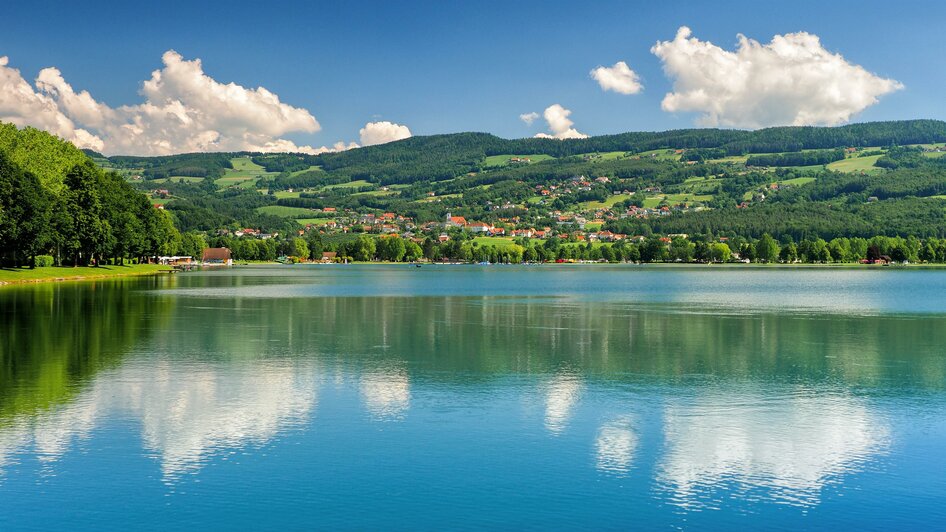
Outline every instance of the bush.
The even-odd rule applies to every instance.
[[[45,267],[52,267],[54,264],[54,257],[47,255],[39,255],[35,257],[34,262],[35,266],[40,268]]]

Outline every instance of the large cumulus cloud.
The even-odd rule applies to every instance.
[[[369,122],[359,131],[361,144],[364,146],[368,146],[387,143],[408,138],[412,136],[411,132],[407,126],[385,121],[378,122]]]
[[[283,103],[277,95],[262,87],[248,88],[232,83],[220,83],[206,74],[199,59],[187,60],[175,51],[168,51],[162,56],[163,68],[154,71],[141,87],[142,103],[114,108],[96,100],[88,91],[75,91],[56,68],[44,68],[36,78],[35,89],[14,69],[7,66],[7,57],[0,58],[0,120],[41,128],[83,146],[109,153],[152,155],[206,151],[293,151],[314,153],[352,147],[352,144],[339,143],[332,147],[300,146],[282,136],[291,133],[313,133],[321,130],[318,121],[308,110]]]
[[[587,138],[588,135],[581,133],[571,126],[575,123],[568,118],[572,111],[559,104],[553,104],[545,109],[543,115],[552,134],[542,133],[535,134],[536,138],[574,139]]]
[[[662,101],[662,109],[671,112],[700,112],[698,121],[701,125],[755,128],[779,125],[835,125],[849,121],[852,116],[878,102],[878,97],[903,88],[899,82],[880,77],[824,48],[817,36],[803,32],[777,35],[766,45],[739,34],[737,50],[727,51],[712,43],[692,37],[690,28],[681,27],[673,40],[657,42],[650,50],[662,61],[665,73],[673,80],[674,88]]]

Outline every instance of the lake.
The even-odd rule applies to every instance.
[[[0,529],[309,529],[574,528],[815,529],[941,528],[946,520],[946,270],[633,266],[386,266],[249,266],[155,277],[13,286],[0,291]]]

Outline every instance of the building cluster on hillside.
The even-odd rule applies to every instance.
[[[630,186],[628,181],[605,176],[591,177],[576,175],[528,186],[534,196],[512,200],[498,195],[467,208],[459,201],[450,205],[463,211],[464,217],[449,212],[439,221],[418,222],[401,212],[382,212],[362,207],[324,207],[312,210],[312,217],[319,219],[308,223],[298,231],[299,237],[313,231],[325,234],[368,234],[398,236],[418,240],[429,238],[443,242],[450,240],[459,230],[473,237],[526,238],[544,239],[553,237],[564,238],[570,241],[615,242],[628,237],[601,229],[621,219],[662,217],[681,212],[706,208],[700,202],[680,201],[687,198],[681,193],[675,202],[656,185],[642,187]],[[233,229],[220,231],[221,235],[255,239],[266,239],[273,237],[253,228]],[[466,219],[474,212],[477,219]],[[643,200],[631,201],[642,196]],[[428,196],[436,196],[433,190]]]

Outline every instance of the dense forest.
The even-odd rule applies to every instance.
[[[149,257],[174,253],[178,251],[196,253],[193,248],[200,246],[201,236],[192,234],[182,236],[167,213],[154,208],[146,196],[135,190],[120,174],[102,171],[82,152],[70,144],[50,135],[31,128],[20,130],[9,124],[0,124],[0,260],[6,266],[47,266],[54,264],[82,265],[123,262],[127,260],[145,260]]]

